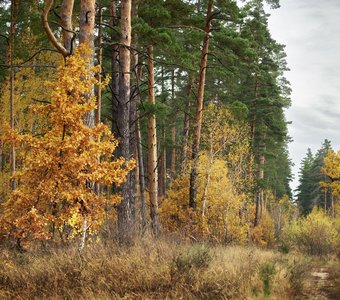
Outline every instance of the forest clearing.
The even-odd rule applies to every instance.
[[[291,105],[292,90],[286,75],[289,71],[284,47],[271,36],[268,10],[280,10],[280,0],[96,0],[1,0],[0,5],[0,198],[0,299],[340,299],[340,151],[333,150],[330,139],[326,139],[314,154],[310,147],[300,166],[298,187],[292,189],[293,165],[288,146],[292,141],[285,112]]]

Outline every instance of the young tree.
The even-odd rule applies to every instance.
[[[108,127],[102,124],[89,127],[82,122],[85,114],[94,109],[96,100],[94,96],[87,98],[97,81],[94,76],[100,69],[91,65],[89,51],[85,46],[81,46],[74,54],[66,59],[66,66],[58,68],[58,77],[56,81],[48,84],[51,94],[51,104],[34,106],[34,111],[41,114],[46,114],[50,116],[49,127],[37,135],[21,134],[10,129],[4,138],[14,142],[22,148],[26,154],[23,160],[23,169],[14,175],[21,183],[4,204],[0,222],[2,233],[18,239],[19,241],[44,240],[53,238],[58,231],[63,240],[70,234],[70,228],[84,233],[84,223],[94,231],[98,230],[103,220],[107,204],[119,203],[120,199],[119,195],[113,195],[110,199],[106,199],[105,195],[96,193],[93,188],[96,183],[110,184],[113,182],[118,185],[124,182],[127,174],[134,166],[134,161],[127,161],[122,158],[111,160],[112,151],[117,147],[117,142],[110,133]],[[97,157],[103,157],[100,162]]]

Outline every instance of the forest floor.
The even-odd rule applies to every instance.
[[[295,253],[284,254],[274,250],[261,249],[251,246],[246,247],[193,244],[189,242],[166,238],[157,240],[145,238],[128,247],[123,247],[113,243],[88,245],[80,254],[76,246],[53,248],[22,253],[4,246],[0,250],[0,299],[151,299],[251,299],[255,300],[266,299],[278,300],[293,299],[340,299],[340,264],[337,258],[317,258]]]

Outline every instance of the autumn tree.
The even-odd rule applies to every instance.
[[[127,161],[122,158],[111,160],[112,151],[117,147],[117,142],[111,134],[107,126],[100,124],[90,127],[83,123],[84,115],[95,108],[96,101],[94,96],[88,98],[94,84],[98,84],[94,74],[100,71],[99,67],[92,67],[88,49],[83,46],[71,56],[66,59],[66,66],[59,67],[57,81],[47,83],[51,95],[50,104],[35,105],[33,109],[36,113],[50,115],[49,125],[36,134],[22,134],[16,131],[9,130],[5,138],[16,143],[26,154],[23,160],[23,169],[15,173],[15,178],[21,183],[4,204],[1,219],[2,234],[6,234],[24,242],[32,240],[44,240],[54,238],[57,232],[63,240],[69,237],[71,233],[75,234],[81,230],[84,223],[94,232],[98,230],[103,221],[107,205],[120,202],[120,195],[112,195],[109,199],[103,194],[95,193],[93,188],[96,183],[110,184],[113,182],[118,185],[124,182],[127,174],[134,166],[134,161]]]

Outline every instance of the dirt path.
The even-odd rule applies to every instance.
[[[305,290],[306,290],[305,294],[303,298],[304,299],[326,300],[333,299],[340,299],[332,292],[335,288],[334,284],[336,283],[334,280],[332,270],[326,267],[321,267],[319,268],[314,268],[310,274],[310,279],[309,277],[308,283]]]

